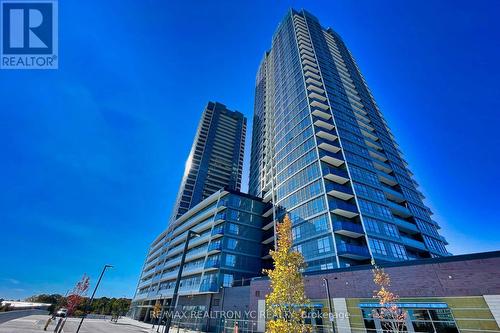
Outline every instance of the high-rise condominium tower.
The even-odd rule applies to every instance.
[[[280,24],[273,37],[271,49],[265,54],[257,74],[256,85],[249,189],[250,193],[274,204],[272,216],[275,222],[288,212],[293,222],[294,247],[304,254],[308,270],[319,270],[367,263],[373,258],[382,261],[396,261],[449,255],[445,248],[446,241],[438,232],[439,226],[431,217],[432,213],[423,203],[423,195],[419,191],[405,160],[351,54],[338,34],[321,26],[317,19],[307,12],[291,10]]]
[[[240,112],[228,110],[224,104],[209,102],[201,118],[193,144],[190,152],[172,216],[172,220],[177,219],[190,209],[214,193],[223,188],[240,191],[246,131],[246,119]]]

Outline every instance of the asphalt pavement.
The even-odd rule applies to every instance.
[[[127,320],[119,320],[118,323],[112,323],[108,320],[98,319],[86,319],[83,324],[80,330],[80,333],[152,333],[157,331],[155,330],[151,330],[150,325],[146,325],[142,323],[137,322],[139,326],[135,326],[135,321]],[[0,333],[39,333],[44,332],[43,329],[49,316],[39,315],[33,315],[6,322],[0,325]],[[63,330],[64,333],[75,333],[80,320],[76,318],[68,318]],[[48,328],[46,332],[53,333],[55,326],[54,321]]]

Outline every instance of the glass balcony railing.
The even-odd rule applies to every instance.
[[[359,211],[358,213],[357,207],[353,204],[341,200],[335,199],[329,199],[328,202],[330,210],[331,211],[336,214],[349,218],[351,218],[358,215]]]
[[[317,119],[314,121],[314,125],[319,129],[324,130],[331,131],[333,130],[335,126],[329,122],[321,119]]]
[[[331,145],[337,138],[337,137],[336,133],[325,129],[326,130],[324,130],[320,128],[316,128],[315,131],[316,135],[318,138],[319,139],[323,139],[323,146],[327,145],[325,144],[329,144]],[[338,146],[337,149],[338,147],[340,151],[340,149]]]
[[[208,247],[208,252],[214,251],[218,251],[221,250],[222,246],[221,242],[219,241],[215,242],[212,242]]]
[[[320,159],[328,163],[337,167],[343,164],[344,160],[342,154],[339,152],[335,153],[335,152],[328,151],[321,149],[319,152]]]
[[[351,187],[352,186],[329,182],[325,182],[325,188],[327,193],[345,200],[351,199],[353,195],[353,191]]]
[[[326,164],[322,164],[322,172],[325,178],[340,184],[344,184],[349,181],[349,177],[347,171],[343,169],[332,167]],[[320,152],[320,157],[321,155],[321,150]]]
[[[368,249],[365,245],[361,245],[344,243],[337,246],[338,254],[344,256],[353,258],[356,257],[361,257],[363,258],[370,257],[370,254]]]
[[[422,250],[427,250],[427,249],[424,243],[420,241],[406,237],[402,236],[401,239],[402,239],[404,244],[410,247]]]
[[[224,230],[223,226],[217,226],[219,227],[215,227],[212,231],[211,235],[213,236],[218,235],[222,235],[224,234]]]
[[[419,231],[418,227],[414,224],[397,217],[394,217],[393,219],[395,224],[402,229],[406,230],[404,231],[409,231],[413,233],[418,233]]]
[[[396,199],[404,201],[405,199],[403,195],[403,194],[388,186],[384,184],[382,184],[382,189],[388,196],[393,198]]]
[[[386,184],[392,186],[393,186],[399,183],[398,182],[397,179],[393,176],[386,173],[377,169],[376,170],[380,180]]]
[[[209,283],[201,283],[199,289],[200,292],[216,292],[219,290],[219,286],[217,283],[213,282]]]
[[[355,223],[347,221],[334,221],[333,224],[334,231],[340,234],[351,236],[358,237],[364,234],[364,231],[362,225]]]
[[[409,209],[404,206],[398,204],[389,200],[387,200],[388,205],[390,209],[393,213],[403,217],[406,218],[412,216],[412,215]]]
[[[316,109],[312,111],[312,114],[315,116],[322,118],[326,120],[328,120],[332,117],[329,111],[329,110]]]
[[[216,268],[220,267],[220,261],[218,260],[209,260],[211,261],[207,261],[204,266],[205,269],[212,268]]]
[[[318,138],[317,141],[318,147],[329,152],[334,153],[334,154],[339,152],[340,151],[340,147],[333,141],[321,138]]]

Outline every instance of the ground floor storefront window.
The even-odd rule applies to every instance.
[[[451,311],[445,303],[410,303],[406,304],[398,304],[398,307],[406,312],[407,316],[404,325],[404,332],[413,333],[457,333],[459,332]],[[391,332],[387,329],[390,325],[389,319],[380,318],[375,314],[379,304],[364,303],[360,305],[362,311],[365,328],[370,332],[382,332],[380,333]]]

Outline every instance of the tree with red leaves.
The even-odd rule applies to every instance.
[[[69,296],[67,298],[67,304],[68,316],[72,314],[78,305],[80,305],[84,299],[84,297],[86,294],[89,287],[89,283],[90,279],[89,278],[85,273],[82,278],[75,286],[73,290]]]

